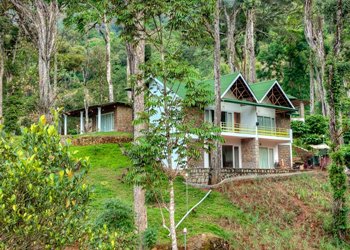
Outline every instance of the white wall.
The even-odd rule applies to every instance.
[[[259,116],[263,116],[273,118],[275,118],[275,110],[273,109],[261,107],[257,107],[257,115]]]
[[[249,128],[255,128],[257,120],[256,111],[256,107],[254,106],[242,106],[241,109],[242,109],[241,118],[241,124],[246,126]]]

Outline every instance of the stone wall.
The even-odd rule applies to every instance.
[[[258,168],[259,166],[259,144],[257,139],[255,138],[247,138],[241,140],[242,161],[242,167],[245,168]]]
[[[233,168],[221,168],[221,180],[240,176],[255,175],[279,174],[297,172],[300,170],[288,169],[249,169],[239,168],[241,169]],[[208,184],[209,169],[207,168],[198,168],[194,169],[189,170],[189,177],[188,182],[192,183],[201,184]]]
[[[94,145],[98,144],[117,143],[124,143],[133,141],[131,136],[83,136],[76,138],[72,138],[69,136],[66,137],[62,137],[61,141],[65,143],[66,139],[70,139],[71,140],[71,144],[75,146],[79,146]]]
[[[195,126],[198,126],[204,123],[204,111],[198,108],[187,108],[185,111],[185,122],[193,122]]]
[[[278,150],[279,162],[280,168],[292,168],[291,163],[291,159],[290,146],[288,145],[278,145]]]
[[[276,120],[275,118],[276,123],[276,127],[279,128],[290,129],[290,115],[286,113],[277,113],[276,111]]]
[[[131,107],[123,106],[117,106],[114,117],[115,121],[115,131],[126,132],[131,132],[133,131],[132,118],[132,109]]]

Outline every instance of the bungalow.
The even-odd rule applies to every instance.
[[[104,104],[89,106],[88,109],[88,124],[86,124],[86,112],[85,108],[76,109],[64,112],[63,117],[63,135],[68,135],[68,130],[68,118],[76,118],[74,119],[69,119],[77,121],[80,117],[79,123],[80,124],[76,126],[81,134],[88,132],[108,132],[112,131],[127,132],[133,132],[132,121],[133,114],[131,105],[127,103],[121,102],[113,102]]]
[[[233,73],[221,77],[221,122],[222,136],[224,139],[222,146],[222,170],[229,169],[259,169],[292,169],[292,132],[290,128],[290,117],[293,112],[297,111],[290,100],[291,96],[287,95],[276,80],[263,81],[258,83],[249,84],[240,73]],[[213,122],[214,118],[214,106],[209,105],[201,112],[192,112],[193,119],[199,122]],[[205,170],[210,168],[210,154],[204,152],[201,159],[197,164],[196,168]],[[184,85],[178,83],[171,87],[179,98],[184,98],[186,94],[186,89]],[[214,80],[202,81],[202,86],[209,89],[207,91],[214,91]],[[155,79],[154,83],[159,85],[156,89],[162,88],[162,83],[159,79]]]

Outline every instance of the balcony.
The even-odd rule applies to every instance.
[[[238,124],[227,124],[226,122],[222,122],[221,125],[222,132],[226,132],[244,135],[250,135],[267,136],[272,137],[289,138],[290,136],[290,130],[288,129],[280,128],[264,127],[258,126],[258,129],[251,127],[246,126],[248,125]]]

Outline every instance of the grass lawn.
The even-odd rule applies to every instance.
[[[203,203],[192,212],[178,228],[178,236],[179,244],[182,245],[183,241],[182,231],[185,226],[188,230],[188,237],[200,234],[207,233],[216,235],[228,240],[234,249],[348,249],[342,246],[337,248],[332,245],[328,229],[331,217],[331,193],[326,174],[312,176],[304,175],[281,181],[260,181],[252,183],[225,186],[220,192],[214,190]],[[132,206],[133,200],[132,187],[122,182],[120,177],[130,164],[129,159],[123,155],[120,146],[113,144],[101,144],[88,146],[72,147],[72,151],[77,151],[77,157],[90,157],[91,169],[88,175],[87,182],[92,186],[94,191],[91,204],[91,219],[93,220],[101,213],[104,204],[108,199],[117,198]],[[149,226],[158,230],[158,238],[159,244],[170,243],[166,230],[162,228],[161,219],[158,207],[149,205],[147,209]],[[175,182],[176,212],[176,221],[179,221],[186,212],[186,186],[180,178]],[[194,206],[208,191],[188,187],[189,199],[189,207]]]

